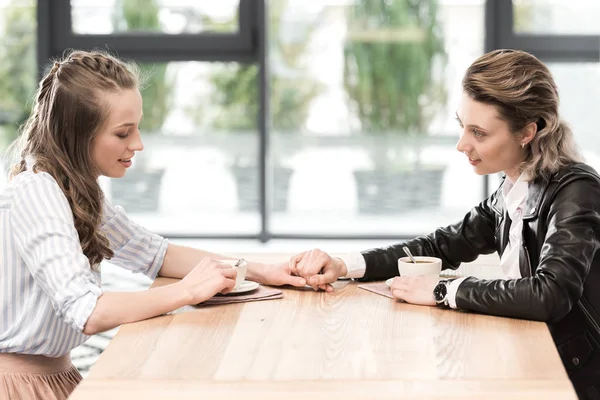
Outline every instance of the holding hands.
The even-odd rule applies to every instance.
[[[332,256],[325,252],[319,249],[313,249],[292,256],[289,261],[289,270],[290,274],[299,276],[306,279],[307,284],[311,286],[316,290],[323,290],[329,292],[334,290],[331,284],[339,278],[347,275],[347,267],[343,260]],[[394,278],[391,284],[392,295],[397,299],[413,304],[433,306],[436,304],[433,295],[433,290],[439,280],[439,276],[425,275],[418,276],[404,276]]]
[[[292,256],[289,261],[289,267],[291,274],[302,277],[306,280],[307,284],[311,286],[316,290],[320,289],[330,292],[334,290],[331,284],[336,281],[339,277],[344,277],[347,273],[347,269],[345,263],[339,258],[332,257],[327,253],[319,249],[313,249]]]
[[[332,256],[319,249],[313,249],[292,256],[287,263],[273,264],[251,263],[248,275],[249,279],[261,283],[274,286],[289,285],[302,287],[308,284],[315,290],[321,290],[330,292],[334,290],[331,284],[339,278],[347,275],[347,267],[343,260]],[[225,294],[230,292],[234,287],[237,274],[237,270],[231,266],[206,257],[193,268],[179,283],[186,295],[189,304],[198,304],[212,297],[218,293]],[[394,298],[413,304],[432,306],[436,304],[433,295],[433,290],[439,280],[438,276],[426,275],[417,276],[400,276],[393,279],[390,286]]]

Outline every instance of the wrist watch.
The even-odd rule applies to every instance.
[[[434,287],[433,292],[434,300],[438,306],[444,306],[448,307],[449,305],[447,297],[448,293],[448,287],[452,281],[447,279],[443,279],[438,282],[438,284]]]

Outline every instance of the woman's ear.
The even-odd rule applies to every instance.
[[[522,131],[522,136],[521,134],[520,141],[522,146],[526,145],[533,140],[537,132],[537,125],[535,122],[531,122],[524,127]]]

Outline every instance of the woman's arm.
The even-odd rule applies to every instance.
[[[188,274],[202,259],[207,258],[215,260],[221,260],[232,259],[234,258],[222,255],[186,246],[169,243],[167,249],[162,265],[158,273],[158,276],[174,278],[182,278]]]
[[[456,305],[461,309],[495,315],[551,322],[557,321],[566,315],[581,296],[586,278],[600,244],[600,186],[597,181],[588,179],[579,179],[566,184],[556,194],[545,217],[541,213],[539,218],[546,218],[547,230],[534,276],[511,280],[482,280],[470,277],[464,280],[459,286],[456,297]]]
[[[52,177],[45,173],[31,175],[23,175],[13,188],[14,199],[10,211],[10,220],[16,249],[34,278],[52,302],[57,314],[76,331],[92,333],[108,330],[123,323],[137,321],[159,315],[187,304],[197,304],[221,292],[227,292],[234,286],[236,271],[230,266],[206,258],[188,273],[186,277],[176,284],[137,293],[102,293],[99,281],[92,271],[89,261],[82,251],[71,210],[66,198]]]
[[[130,323],[154,317],[169,312],[186,305],[192,305],[200,303],[220,292],[225,293],[234,288],[236,273],[235,269],[230,266],[221,264],[207,257],[187,274],[185,278],[175,283],[141,292],[129,293],[104,293],[99,297],[95,306],[85,325],[83,332],[89,335],[108,330],[125,323]]]
[[[497,191],[466,214],[460,222],[446,227],[436,229],[433,233],[404,242],[386,247],[367,250],[362,252],[366,265],[365,275],[358,280],[364,281],[385,279],[398,275],[398,269],[397,262],[399,258],[407,256],[402,248],[406,245],[414,255],[421,255],[439,257],[442,261],[442,269],[456,269],[463,262],[472,261],[482,254],[489,254],[496,251],[494,236],[496,226],[495,213],[492,207],[495,197],[499,195],[499,191]]]
[[[152,279],[159,275],[164,277],[183,278],[203,259],[223,260],[232,258],[227,256],[190,247],[172,244],[165,239],[130,220],[122,208],[113,206],[105,199],[104,204],[102,230],[107,236],[114,254],[110,262],[134,272],[142,273]],[[276,285],[282,285],[305,286],[305,280],[291,275],[288,264],[282,263],[275,265],[253,262],[248,259],[248,266],[246,279],[265,284]]]
[[[482,254],[488,254],[496,251],[494,236],[496,222],[495,213],[491,206],[500,192],[498,191],[474,208],[459,222],[444,228],[439,228],[432,234],[390,246],[363,251],[361,255],[364,260],[358,269],[362,276],[353,278],[362,281],[381,280],[398,275],[398,259],[407,256],[402,248],[406,245],[414,255],[424,255],[437,257],[441,259],[443,269],[451,268],[456,269],[461,262],[473,260]],[[327,285],[348,273],[348,267],[343,259],[333,257],[317,248],[296,255],[290,258],[289,263],[293,272],[305,278],[315,288],[331,291],[331,287]]]
[[[207,259],[221,260],[234,258],[186,246],[177,245],[169,243],[163,263],[159,273],[160,276],[176,278],[184,278],[195,266],[200,260]],[[306,279],[293,275],[290,271],[289,265],[286,261],[278,264],[268,264],[257,262],[247,260],[247,268],[246,279],[252,281],[264,284],[279,286],[282,285],[289,285],[301,287],[306,285]]]
[[[101,295],[98,299],[95,308],[84,326],[83,333],[87,335],[91,335],[108,330],[126,323],[134,322],[150,318],[167,313],[190,303],[185,293],[180,290],[176,284],[172,284],[166,286],[155,288],[140,292],[108,292]]]
[[[600,196],[600,185],[596,182],[590,184],[591,180],[578,180],[572,182],[558,192],[553,200],[546,215],[539,218],[546,218],[547,229],[538,264],[532,276],[508,280],[486,280],[469,277],[463,280],[458,287],[455,298],[457,307],[464,310],[507,317],[513,317],[552,323],[561,319],[568,314],[583,293],[583,286],[600,244],[600,205],[597,200]],[[437,282],[437,276],[433,280],[426,277],[401,277],[394,280],[392,287],[394,296],[413,304],[433,305],[433,288]]]

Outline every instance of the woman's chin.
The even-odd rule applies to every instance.
[[[102,173],[102,175],[108,178],[112,178],[115,179],[124,177],[126,174],[126,170],[124,169],[121,171],[111,171],[104,173]]]

